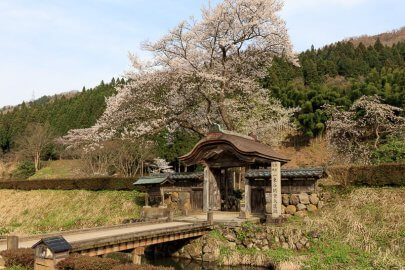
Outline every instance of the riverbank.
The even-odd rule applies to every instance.
[[[329,196],[326,206],[317,212],[311,213],[304,217],[296,216],[290,217],[287,222],[279,226],[256,225],[248,223],[239,228],[232,228],[219,226],[208,235],[177,246],[164,246],[160,249],[175,257],[215,262],[220,265],[249,265],[271,267],[278,269],[405,269],[405,188],[362,188],[339,189],[334,187],[329,190]]]

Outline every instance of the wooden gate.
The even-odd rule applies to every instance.
[[[203,190],[201,189],[196,189],[191,192],[191,204],[192,210],[202,210],[203,208]]]
[[[265,203],[266,205],[265,196],[265,192],[263,188],[253,188],[251,191],[251,209],[252,213],[264,213],[265,209]]]

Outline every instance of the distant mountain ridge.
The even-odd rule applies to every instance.
[[[350,38],[343,40],[352,42],[356,46],[362,43],[366,46],[368,46],[372,45],[379,39],[382,44],[386,46],[392,46],[392,45],[402,41],[405,41],[405,26],[398,29],[387,32],[382,33],[375,35],[370,36],[368,35],[364,35]]]

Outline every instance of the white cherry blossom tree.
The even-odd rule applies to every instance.
[[[388,136],[401,135],[405,134],[405,118],[401,116],[402,109],[383,103],[379,97],[375,96],[363,96],[354,102],[348,111],[341,110],[333,106],[328,106],[327,109],[331,116],[330,120],[327,123],[327,137],[330,145],[333,151],[336,155],[336,160],[346,163],[369,163],[371,154],[380,144],[382,139]]]
[[[65,142],[72,144],[85,141],[97,142],[116,136],[132,136],[137,137],[155,132],[163,128],[174,129],[180,127],[194,131],[200,134],[205,134],[212,123],[218,123],[229,130],[247,133],[256,133],[260,139],[272,143],[276,143],[293,128],[290,118],[296,109],[285,109],[278,100],[270,96],[269,92],[261,87],[259,81],[265,76],[274,56],[283,56],[295,63],[295,59],[285,23],[278,15],[283,5],[282,0],[225,0],[216,6],[202,9],[202,18],[198,22],[194,19],[183,21],[158,41],[144,43],[142,47],[153,55],[152,60],[146,63],[140,61],[135,55],[129,55],[133,68],[127,75],[128,83],[117,88],[117,94],[107,99],[107,109],[95,126],[89,129],[71,131],[65,138]]]

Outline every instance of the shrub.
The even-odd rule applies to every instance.
[[[34,250],[29,248],[24,248],[20,249],[12,250],[7,250],[0,252],[0,255],[4,258],[5,264],[6,267],[17,266],[21,266],[27,268],[32,268],[34,264],[35,258]]]
[[[126,264],[124,265],[120,265],[113,268],[112,270],[174,270],[174,268],[172,267],[157,266],[149,265],[138,265],[130,264]]]
[[[35,166],[33,162],[31,161],[26,160],[19,163],[17,168],[15,172],[14,171],[13,176],[19,178],[26,179],[35,174]]]
[[[98,178],[92,178],[70,179],[57,179],[35,180],[14,180],[0,181],[0,189],[30,190],[41,190],[45,189],[54,190],[76,190],[78,189],[95,191],[104,190],[134,190],[135,186],[132,184],[138,179],[134,178],[127,178],[105,177],[100,177]]]
[[[374,162],[374,163],[378,163],[405,162],[405,140],[395,139],[391,139],[385,144],[379,146],[372,154],[372,158]]]
[[[110,270],[114,267],[119,265],[120,263],[119,261],[112,259],[105,258],[93,257],[78,255],[73,255],[62,261],[57,264],[57,269],[62,270]]]
[[[405,185],[405,164],[393,163],[387,164],[372,165],[358,166],[333,166],[328,168],[327,171],[328,175],[332,176],[334,180],[345,186],[352,185],[384,186],[385,185],[394,185],[398,186]]]

